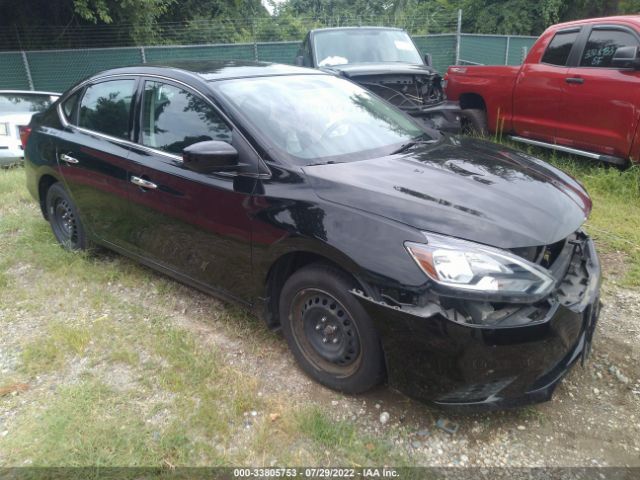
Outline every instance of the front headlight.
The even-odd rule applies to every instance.
[[[8,136],[9,134],[9,124],[7,123],[0,123],[0,136]]]
[[[457,292],[466,293],[468,297],[487,299],[494,298],[498,301],[506,301],[529,300],[549,294],[556,282],[547,270],[507,251],[449,237],[428,233],[426,243],[405,242],[408,251],[425,274],[438,285]]]

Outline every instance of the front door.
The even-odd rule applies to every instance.
[[[251,159],[242,158],[242,148],[237,143],[244,140],[234,133],[214,107],[197,93],[181,85],[147,79],[143,84],[138,141],[140,147],[131,151],[129,173],[132,227],[129,240],[138,254],[188,280],[240,299],[247,298],[251,275],[251,233],[249,213],[250,199],[255,183],[253,178],[231,175],[197,173],[185,168],[182,163],[181,151],[189,145],[206,140],[221,140],[234,144],[241,153],[240,163],[252,163]]]
[[[128,203],[127,198],[128,184],[126,164],[130,152],[126,142],[130,139],[132,123],[132,104],[137,80],[130,78],[120,78],[116,80],[98,81],[67,100],[63,109],[67,125],[57,134],[56,153],[59,170],[85,224],[98,239],[122,247],[121,231],[128,218],[127,213]]]
[[[611,62],[618,47],[640,45],[637,34],[627,27],[610,25],[595,25],[591,31],[578,64],[568,69],[564,91],[563,122],[558,128],[557,143],[626,159],[629,154],[640,110],[640,72],[633,69],[620,70],[612,67]]]

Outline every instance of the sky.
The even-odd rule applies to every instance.
[[[270,14],[273,14],[273,8],[270,4],[269,0],[261,0],[263,6],[268,10]],[[287,0],[272,0],[275,2],[273,3],[280,4]]]

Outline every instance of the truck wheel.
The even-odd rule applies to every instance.
[[[280,298],[281,323],[284,335],[298,364],[309,376],[329,388],[348,393],[360,393],[368,390],[382,381],[384,374],[383,354],[380,341],[372,320],[364,309],[349,291],[354,287],[353,281],[338,269],[325,264],[313,264],[296,271],[285,283]]]
[[[481,137],[488,136],[489,133],[486,112],[480,109],[464,109],[461,113],[462,134]]]

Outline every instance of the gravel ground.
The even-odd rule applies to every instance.
[[[230,362],[259,373],[265,393],[286,393],[292,402],[306,403],[313,402],[330,407],[336,419],[354,421],[362,433],[389,434],[397,448],[411,458],[416,465],[439,466],[640,466],[640,365],[639,361],[640,317],[640,292],[616,288],[604,294],[605,303],[590,358],[584,367],[576,366],[558,388],[552,401],[527,408],[482,414],[463,414],[440,410],[410,399],[385,387],[358,397],[339,395],[318,385],[306,377],[296,366],[283,341],[265,350],[258,356],[246,353],[241,342],[230,342],[221,338],[214,325],[182,319],[199,332],[201,340],[224,345]],[[453,423],[458,430],[452,434],[438,427],[438,420],[446,420]]]
[[[171,316],[176,326],[189,329],[203,345],[214,346],[223,353],[228,364],[255,375],[260,385],[259,395],[285,396],[292,405],[316,405],[329,410],[334,419],[354,422],[359,433],[391,439],[394,451],[416,465],[435,466],[640,466],[640,290],[625,289],[617,285],[618,272],[624,268],[616,255],[604,258],[604,264],[610,263],[603,293],[604,306],[590,359],[584,369],[577,365],[561,384],[551,402],[521,409],[481,414],[459,414],[438,410],[383,387],[361,396],[345,396],[321,387],[306,377],[296,366],[283,338],[258,334],[258,340],[237,335],[226,313],[229,308],[216,300],[186,287],[175,287],[168,295],[172,296]],[[113,369],[112,365],[89,364],[76,358],[65,369],[36,377],[27,391],[7,394],[20,396],[19,401],[0,403],[0,461],[2,438],[8,434],[24,408],[32,403],[45,403],[58,386],[74,382],[83,371],[89,370],[102,376],[116,389],[128,389],[135,380],[135,373],[128,368]],[[0,324],[4,327],[0,339],[0,377],[10,378],[19,366],[20,345],[27,339],[42,334],[47,318],[34,318],[24,313],[19,304],[0,306]],[[162,294],[146,285],[133,290],[110,284],[106,287],[110,293],[141,299],[144,305],[152,306]],[[446,432],[438,426],[440,420],[450,421],[456,432]],[[10,274],[27,278],[30,267],[26,265]],[[270,412],[247,412],[247,416],[267,415]]]

